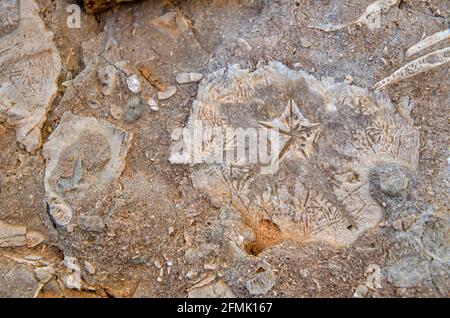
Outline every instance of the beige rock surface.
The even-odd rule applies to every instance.
[[[450,284],[448,255],[449,165],[448,106],[450,102],[446,34],[450,13],[446,1],[432,0],[377,1],[373,0],[287,1],[194,0],[184,1],[132,1],[111,6],[114,1],[95,1],[108,5],[80,9],[80,29],[68,24],[70,0],[0,0],[0,237],[0,297],[11,297],[447,297]],[[254,128],[281,132],[279,169],[268,175],[264,164],[190,162],[176,133],[191,127],[198,118],[214,128]],[[208,159],[215,140],[209,140],[202,151]],[[89,14],[106,6],[111,9]]]

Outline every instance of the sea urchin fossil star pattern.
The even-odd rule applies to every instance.
[[[204,126],[241,128],[258,127],[280,131],[281,146],[279,168],[274,174],[266,175],[260,172],[261,164],[243,166],[232,162],[221,164],[193,164],[191,177],[194,187],[208,195],[212,204],[219,207],[228,206],[238,212],[244,225],[252,229],[255,241],[260,237],[270,237],[270,241],[275,243],[285,239],[299,243],[324,242],[338,247],[350,244],[363,232],[377,225],[382,218],[382,211],[370,193],[370,171],[378,165],[388,162],[395,162],[413,170],[417,167],[419,141],[417,132],[412,126],[409,114],[399,114],[386,96],[378,92],[372,93],[365,89],[344,83],[336,83],[331,79],[318,80],[303,71],[293,71],[277,61],[251,72],[234,65],[208,75],[202,82],[188,122],[188,128],[196,121],[202,121]]]

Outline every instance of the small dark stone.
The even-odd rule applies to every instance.
[[[131,97],[128,101],[124,111],[124,118],[125,122],[130,123],[134,122],[135,121],[140,118],[141,115],[145,109],[145,105],[139,97]]]

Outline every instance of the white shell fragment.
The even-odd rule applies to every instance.
[[[199,73],[180,73],[176,76],[176,80],[178,84],[184,84],[196,82],[200,81],[203,77],[203,75]]]
[[[46,171],[44,179],[46,198],[50,214],[55,223],[61,226],[67,225],[71,222],[74,210],[89,204],[95,205],[98,195],[104,191],[108,191],[111,184],[120,176],[125,164],[125,160],[132,138],[132,134],[116,128],[108,123],[92,118],[76,116],[69,112],[65,112],[62,117],[59,125],[51,135],[44,146],[43,153],[46,163]]]
[[[132,74],[134,75],[129,76],[126,81],[128,88],[132,93],[137,94],[141,91],[141,85],[138,77],[136,74]]]
[[[416,54],[421,51],[426,49],[440,42],[445,40],[450,39],[450,28],[445,29],[447,30],[440,31],[433,34],[420,41],[416,44],[411,47],[407,50],[406,55],[408,57],[410,57]]]
[[[151,98],[148,100],[148,104],[151,110],[155,112],[159,110],[158,103],[152,98]]]
[[[396,71],[388,77],[378,82],[373,87],[378,90],[383,88],[389,85],[394,84],[419,74],[438,67],[450,62],[450,47],[438,50],[437,50],[419,58],[407,64]]]
[[[8,122],[16,127],[16,139],[30,152],[37,150],[41,145],[42,140],[40,131],[46,118],[46,114],[57,92],[57,79],[61,70],[61,63],[59,53],[53,42],[53,34],[47,31],[39,13],[39,9],[34,0],[21,0],[19,6],[19,1],[8,1],[19,7],[17,19],[20,15],[20,20],[17,25],[14,21],[14,13],[10,12],[13,21],[9,21],[6,26],[1,26],[5,21],[0,21],[0,117],[5,117]]]
[[[169,98],[176,94],[177,90],[176,86],[169,86],[166,90],[162,92],[158,92],[158,99],[160,100],[164,100]]]
[[[65,265],[67,269],[67,273],[64,277],[64,282],[67,288],[80,290],[81,288],[81,272],[80,267],[77,262],[76,258],[72,257],[65,256],[64,261],[64,265]]]

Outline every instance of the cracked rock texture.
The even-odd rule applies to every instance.
[[[376,1],[368,0],[287,1],[241,0],[100,1],[85,0],[80,12],[80,29],[67,22],[73,0],[1,0],[0,13],[0,297],[449,297],[449,194],[450,162],[448,120],[449,91],[448,62],[433,68],[376,90],[373,86],[413,60],[407,50],[426,37],[449,28],[449,1],[431,0]],[[252,128],[280,132],[280,156],[273,162],[279,168],[267,174],[267,164],[248,164],[239,156],[226,163],[193,162],[189,148],[176,132],[181,128],[193,128],[196,121],[220,131],[229,128]],[[219,140],[210,136],[199,151],[208,159]],[[448,37],[424,50],[423,55],[449,47]],[[237,146],[231,141],[224,149],[235,152]]]

